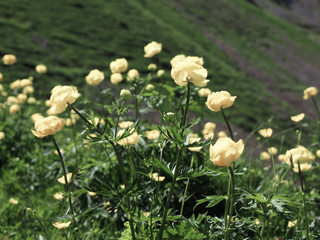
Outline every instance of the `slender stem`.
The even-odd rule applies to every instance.
[[[225,115],[223,108],[221,106],[221,109],[220,109],[223,116],[225,122],[228,128],[230,135],[231,139],[234,140],[233,133],[230,126],[228,121]]]
[[[102,106],[102,112],[105,119],[106,117],[107,112],[105,111],[104,104],[104,99],[103,98],[101,85],[100,84],[98,85],[100,92],[100,99]]]
[[[299,126],[300,130],[298,136],[298,140],[297,147],[299,144],[301,139],[302,133],[302,131],[301,122],[299,122]]]
[[[159,233],[159,240],[162,240],[163,233],[167,215],[167,211],[168,211],[171,200],[175,186],[177,176],[180,162],[179,161],[181,153],[181,148],[179,148],[177,154],[176,158],[174,175],[172,181],[171,188],[170,188],[166,203],[165,208],[163,214],[161,225]],[[188,82],[187,89],[187,98],[185,107],[182,121],[181,126],[182,127],[185,125],[188,108],[189,104],[190,96],[190,82]],[[183,133],[183,131],[181,131],[181,136]]]
[[[77,167],[78,165],[78,152],[77,147],[76,136],[75,125],[72,121],[71,115],[72,116],[71,112],[70,110],[69,115],[72,123],[73,137],[73,138],[75,146],[76,162]]]
[[[303,184],[302,175],[300,166],[300,162],[298,161],[299,174],[300,180],[301,188],[303,199],[304,208],[305,216],[306,229],[307,233],[306,239],[309,239],[309,229],[308,220],[307,211],[305,198],[305,194]]]
[[[312,98],[314,105],[316,109],[317,115],[317,141],[319,141],[320,135],[320,114],[318,106],[316,100],[314,96],[312,96]]]
[[[68,194],[69,190],[70,192],[69,185],[67,178],[67,173],[65,165],[59,148],[57,144],[53,135],[52,134],[52,139],[53,141],[59,156],[63,171],[64,175],[65,182],[66,186],[66,191]],[[72,202],[71,195],[70,193],[68,197],[69,205],[70,209],[73,223],[73,229],[77,228],[76,227],[76,221],[74,216],[74,212]]]
[[[148,85],[152,78],[149,74],[148,79],[146,83],[138,95],[138,97],[136,98],[138,98],[142,95],[145,90],[147,85]]]
[[[271,155],[273,167],[274,178],[276,182],[277,181],[276,178],[276,174],[275,169],[274,158],[273,153],[271,150]],[[268,139],[267,141],[268,147],[268,151],[270,149],[270,145]]]
[[[117,135],[117,131],[120,115],[120,111],[118,114],[116,123],[115,128],[114,138],[116,139]],[[124,100],[121,105],[120,110],[122,109],[125,102],[125,100]]]
[[[234,177],[232,168],[230,165],[229,169],[231,184],[231,197],[230,201],[229,216],[228,223],[226,228],[226,232],[225,235],[226,235],[225,239],[228,239],[228,230],[230,226],[232,219],[233,210],[234,196]]]
[[[188,178],[184,193],[182,204],[180,212],[181,217],[182,216],[183,212],[184,205],[186,196],[189,183],[190,179],[191,178]],[[192,168],[195,155],[195,153],[194,151],[192,157],[191,161],[190,168]]]
[[[225,205],[224,218],[225,226],[226,230],[225,228],[225,234],[224,239],[227,239],[227,229],[228,221],[227,223],[228,219],[227,217],[228,215],[228,211],[230,200],[231,183],[231,180],[229,179],[228,189],[227,193],[227,197]],[[229,177],[230,179],[231,178],[230,174]]]
[[[290,168],[291,167],[288,167],[285,173],[282,177],[281,180],[280,178],[276,186],[274,194],[275,196],[277,193],[278,187],[283,179],[286,175],[288,171]]]
[[[47,239],[48,240],[50,239],[48,236],[46,229],[38,217],[34,214],[33,215],[39,223],[44,231]]]

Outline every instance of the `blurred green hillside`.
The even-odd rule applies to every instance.
[[[312,103],[302,100],[303,90],[312,84],[319,71],[320,57],[319,35],[312,30],[301,27],[294,23],[277,17],[254,1],[238,0],[181,0],[177,1],[127,0],[118,1],[112,0],[73,0],[61,1],[9,0],[11,1],[0,1],[0,24],[1,34],[0,55],[12,53],[17,56],[18,61],[12,74],[13,79],[27,78],[31,75],[35,77],[34,85],[36,89],[42,86],[49,96],[50,89],[58,84],[75,84],[85,95],[89,90],[84,78],[93,68],[105,72],[106,78],[103,88],[110,87],[109,77],[111,73],[109,67],[110,62],[118,58],[126,58],[129,63],[129,69],[134,68],[146,73],[148,64],[156,63],[164,70],[169,79],[171,70],[170,61],[174,56],[180,54],[203,57],[210,79],[209,88],[214,91],[226,90],[238,97],[234,106],[227,113],[231,123],[248,132],[259,123],[264,123],[273,116],[270,126],[278,126],[276,133],[293,126],[289,117],[304,111],[312,121],[315,117],[315,113],[312,109]],[[144,58],[143,47],[152,41],[162,43],[163,51],[152,59]],[[39,64],[45,64],[48,68],[48,73],[40,78],[36,75],[34,67]],[[1,65],[0,70],[6,78],[8,68]],[[291,11],[282,6],[277,6],[285,11]],[[214,118],[221,119],[219,114],[215,114]],[[44,85],[39,81],[45,81]]]

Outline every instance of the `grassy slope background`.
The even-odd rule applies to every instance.
[[[203,57],[211,81],[208,86],[214,91],[226,90],[237,97],[237,104],[228,110],[228,116],[232,124],[249,132],[257,123],[265,122],[273,115],[271,126],[278,127],[278,132],[292,126],[289,116],[306,111],[311,118],[315,117],[311,104],[301,101],[302,91],[311,84],[310,78],[302,80],[298,78],[301,74],[307,75],[308,68],[302,68],[297,61],[291,64],[286,54],[291,53],[316,73],[320,60],[317,54],[320,50],[319,37],[316,33],[274,16],[267,10],[256,4],[243,0],[194,1],[190,0],[174,1],[152,1],[148,0],[116,1],[97,0],[93,2],[81,0],[55,1],[45,2],[20,0],[0,1],[0,26],[2,34],[0,49],[0,55],[11,53],[17,55],[18,63],[13,67],[20,70],[12,73],[14,79],[25,78],[35,74],[34,67],[41,63],[47,65],[49,73],[40,78],[35,78],[35,88],[41,88],[49,94],[49,89],[58,84],[73,84],[80,88],[82,92],[88,94],[88,89],[84,77],[93,69],[103,70],[107,79],[104,87],[110,87],[108,79],[110,75],[109,63],[117,58],[125,57],[129,62],[129,68],[136,68],[143,72],[151,62],[159,63],[157,58],[151,60],[143,58],[143,46],[152,41],[162,42],[163,50],[158,57],[169,78],[171,67],[169,63],[171,58],[178,54],[194,55]],[[213,121],[221,121],[220,114],[215,114]],[[3,65],[0,71],[6,74],[7,70]],[[304,73],[295,73],[300,70]]]

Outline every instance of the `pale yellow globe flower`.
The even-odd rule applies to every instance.
[[[93,70],[91,70],[89,74],[85,78],[88,84],[95,86],[100,84],[104,79],[104,73],[100,71],[97,69]]]
[[[0,140],[4,139],[5,137],[5,133],[4,132],[0,132]]]
[[[157,75],[159,77],[161,77],[165,72],[165,71],[161,69],[162,70],[158,70]]]
[[[229,92],[225,91],[220,91],[222,92],[214,92],[210,94],[207,98],[206,106],[212,111],[214,111],[216,112],[221,110],[221,108],[226,108],[231,107],[234,103],[234,102],[237,97],[238,96],[231,96]]]
[[[228,136],[224,131],[221,131],[218,133],[218,137],[221,138],[228,137]]]
[[[94,120],[94,126],[97,126],[99,122],[99,118],[95,117]],[[93,124],[91,120],[88,121],[92,124]]]
[[[304,90],[303,100],[304,99],[306,100],[312,97],[317,95],[318,91],[319,90],[315,87],[310,87]]]
[[[56,91],[62,87],[62,85],[59,85],[55,86],[53,89],[52,87],[51,94],[52,94]]]
[[[244,148],[244,144],[243,140],[239,140],[237,143],[235,142],[231,139],[227,137],[222,137],[224,138],[219,138],[215,144],[210,146],[210,159],[213,163],[215,165],[221,167],[227,167],[231,166],[233,162],[237,160],[243,152]]]
[[[317,150],[316,153],[317,157],[320,158],[320,150]]]
[[[0,83],[3,79],[3,75],[4,74],[0,73]]]
[[[60,221],[56,222],[52,225],[59,229],[61,229],[68,228],[71,223],[71,221],[67,222],[68,223],[63,223]]]
[[[301,172],[303,172],[307,171],[311,169],[312,165],[307,162],[308,163],[300,164],[300,168]],[[299,173],[299,168],[298,164],[294,164],[293,169],[294,172]]]
[[[14,199],[15,198],[10,198],[9,201],[11,204],[18,204],[18,200]]]
[[[20,103],[19,102],[18,98],[13,96],[9,96],[7,99],[7,101],[6,101],[8,105],[16,104]]]
[[[34,92],[34,90],[33,86],[27,86],[23,88],[23,93],[25,94],[29,94]]]
[[[69,119],[65,119],[65,125],[69,127],[75,124],[76,122],[76,120],[74,119],[67,118]]]
[[[128,67],[128,63],[126,59],[124,58],[120,59],[116,59],[116,61],[112,61],[110,64],[110,69],[112,73],[119,73],[124,72],[126,71]]]
[[[162,50],[162,44],[160,43],[158,43],[154,41],[152,41],[152,42],[145,46],[144,49],[145,54],[144,57],[149,58],[153,57],[156,54],[160,53]]]
[[[146,87],[146,91],[151,92],[154,90],[155,90],[155,86],[151,84],[148,84]]]
[[[75,102],[75,101],[80,95],[75,87],[68,86],[64,86],[53,92],[53,93],[50,98],[51,111],[56,114],[57,114],[61,113],[65,111],[67,106],[67,103],[71,104]]]
[[[62,130],[65,122],[64,120],[59,118],[55,116],[50,116],[50,117],[39,119],[35,122],[35,131],[33,130],[31,130],[34,135],[39,138],[42,138],[49,135],[53,135],[58,132]]]
[[[158,138],[160,134],[160,131],[156,130],[151,130],[153,131],[146,131],[147,138],[150,140],[154,140]]]
[[[134,124],[133,122],[127,121],[123,121],[125,122],[118,123],[118,127],[119,126],[123,129],[124,129],[128,128]]]
[[[260,159],[262,160],[269,161],[271,158],[270,154],[267,152],[261,152],[260,155]]]
[[[33,104],[36,103],[36,99],[33,97],[29,97],[27,100],[28,105],[29,104]]]
[[[27,99],[27,95],[23,94],[18,94],[17,96],[18,102],[19,104],[23,104],[26,100]]]
[[[31,118],[34,123],[39,119],[43,119],[44,118],[40,113],[36,113],[32,115]]]
[[[132,95],[130,91],[125,89],[122,89],[120,92],[121,99],[122,98],[125,100],[130,100],[132,97]]]
[[[65,179],[65,177],[63,176],[57,180],[58,182],[62,184],[66,184]],[[67,181],[69,184],[72,177],[72,173],[69,173],[65,176],[67,176]]]
[[[172,59],[170,62],[172,68],[175,67],[177,63],[185,61],[186,57],[185,55],[181,54],[182,55],[178,55],[173,58]]]
[[[165,177],[163,176],[159,176],[159,173],[152,173],[154,174],[149,173],[149,177],[154,180],[158,182],[160,182],[164,181]]]
[[[145,217],[149,217],[150,216],[150,212],[143,212],[143,214]]]
[[[57,150],[54,150],[54,154],[56,155],[60,155],[59,154]],[[63,149],[59,149],[61,154],[65,151]]]
[[[283,162],[285,159],[285,154],[280,154],[278,157],[278,161]]]
[[[155,64],[149,64],[148,66],[148,70],[151,71],[156,71],[157,67],[157,65]]]
[[[112,211],[112,207],[106,207],[110,205],[110,201],[107,201],[109,202],[105,202],[103,205],[107,208],[106,209],[110,214]],[[115,209],[114,212],[116,213],[118,210],[119,209]]]
[[[206,130],[210,132],[212,131],[213,132],[216,128],[216,124],[212,122],[207,122],[204,126],[204,130]]]
[[[186,62],[180,62],[176,64],[174,68],[172,68],[171,72],[171,76],[174,80],[176,84],[180,86],[184,86],[188,84],[188,82],[191,82],[198,87],[202,87],[206,86],[209,81],[209,80],[206,79],[208,74],[207,70],[201,66],[193,62],[189,62],[185,61]]]
[[[64,195],[61,193],[56,193],[53,195],[55,199],[60,200],[64,198]]]
[[[199,138],[199,135],[196,133],[189,133],[189,138]]]
[[[21,87],[21,79],[20,81],[19,79],[15,81],[10,84],[10,87],[13,91],[13,89],[17,89]]]
[[[298,146],[297,148],[293,148],[293,149],[287,151],[285,157],[285,162],[289,165],[291,166],[291,162],[290,159],[292,159],[292,164],[297,164],[299,161],[301,165],[302,164],[309,162],[310,160],[311,162],[312,156],[308,150],[302,146]]]
[[[48,116],[54,116],[57,115],[53,112],[52,111],[50,107],[46,112]]]
[[[96,194],[96,193],[89,191],[88,190],[88,194],[91,196],[95,196]]]
[[[275,147],[270,147],[269,149],[268,147],[268,152],[271,154],[276,155],[278,153],[278,149]]]
[[[37,65],[35,69],[37,73],[42,74],[43,74],[47,72],[47,67],[45,65],[41,64],[39,65]]]
[[[200,58],[196,56],[189,56],[187,57],[186,57],[185,61],[188,61],[193,62],[201,66],[203,66],[204,62],[202,57]]]
[[[20,81],[20,85],[21,87],[32,86],[33,82],[29,79],[23,79]]]
[[[255,219],[255,224],[257,225],[261,224],[260,223],[259,219]]]
[[[139,74],[138,70],[134,69],[132,69],[128,71],[127,75],[127,79],[129,82],[134,81],[134,80],[139,78]]]
[[[121,73],[113,73],[110,77],[110,82],[115,85],[123,81],[123,78]]]
[[[297,223],[298,220],[293,220],[295,221],[290,221],[288,222],[288,226],[289,228],[294,227]]]
[[[1,92],[1,95],[6,97],[8,95],[7,92]]]
[[[204,138],[206,139],[211,138],[209,139],[213,140],[215,135],[212,131],[211,133],[204,134]],[[228,137],[225,135],[223,136],[221,137]]]
[[[9,111],[10,114],[15,114],[18,110],[19,112],[20,108],[19,105],[15,104],[14,104],[10,106]]]
[[[305,116],[305,114],[303,113],[300,114],[295,116],[291,116],[291,120],[295,122],[299,122],[302,121]]]
[[[118,144],[121,145],[133,145],[138,143],[141,136],[142,135],[138,135],[136,131],[135,132],[133,128],[131,131],[131,135],[129,135],[129,136],[118,141]],[[120,130],[119,132],[118,130],[117,136],[122,136],[124,134],[125,130]]]
[[[2,84],[0,84],[0,92],[4,90],[2,89],[4,89]]]
[[[267,138],[271,137],[273,133],[273,130],[270,128],[266,129],[263,129],[259,130],[259,134],[264,137]]]
[[[203,88],[198,91],[198,95],[201,97],[207,97],[213,92],[208,88]]]
[[[11,65],[15,64],[17,60],[15,55],[11,54],[7,54],[3,56],[2,60],[5,65]]]
[[[203,147],[189,147],[188,150],[191,151],[196,152],[200,152],[202,148]],[[194,138],[190,137],[189,139],[189,143],[191,144],[197,142],[198,142],[202,139],[200,138]]]

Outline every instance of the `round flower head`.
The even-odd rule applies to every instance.
[[[318,91],[316,87],[310,87],[304,90],[303,100],[304,99],[306,100],[313,96],[317,95]]]
[[[52,94],[56,91],[62,87],[62,85],[59,85],[55,86],[53,89],[52,87],[51,94]]]
[[[23,93],[25,94],[29,94],[34,92],[34,90],[33,86],[27,86],[23,88]]]
[[[104,73],[99,71],[100,70],[94,69],[96,70],[91,70],[89,74],[90,75],[87,75],[85,79],[86,79],[87,83],[94,86],[99,85],[104,79]]]
[[[2,60],[5,65],[11,65],[15,64],[17,60],[16,61],[16,56],[11,54],[7,54],[3,56]]]
[[[157,65],[155,64],[149,64],[148,66],[148,70],[151,71],[156,71],[157,67]]]
[[[60,221],[56,222],[52,225],[59,229],[61,229],[68,228],[71,223],[71,221],[67,222],[68,223],[63,223]]]
[[[17,80],[15,81],[10,84],[10,87],[13,91],[13,89],[17,89],[21,87],[21,80]]]
[[[172,59],[170,62],[170,63],[172,67],[172,68],[176,66],[177,63],[182,62],[186,60],[186,56],[182,54],[180,55],[178,55],[173,58]]]
[[[157,75],[159,77],[161,77],[165,72],[165,71],[161,69],[162,70],[158,70]]]
[[[125,121],[125,122],[118,123],[119,126],[123,129],[124,129],[128,128],[134,124],[134,123],[129,121]]]
[[[259,130],[259,134],[264,137],[267,138],[271,137],[273,133],[273,130],[270,128],[266,129],[263,129]]]
[[[3,86],[4,85],[0,84],[0,92],[3,91]]]
[[[222,92],[214,92],[209,95],[207,99],[206,106],[212,111],[220,111],[222,107],[223,108],[227,108],[233,105],[234,102],[237,97],[238,96],[231,96],[229,92],[225,91],[220,91]]]
[[[159,174],[157,173],[153,173],[152,176],[149,172],[149,177],[154,180],[158,182],[160,182],[164,181],[165,177],[163,176],[159,176]]]
[[[11,204],[18,204],[18,200],[13,199],[15,198],[10,198],[9,201]]]
[[[64,125],[64,120],[59,118],[55,116],[49,116],[51,117],[43,118],[38,118],[35,123],[35,131],[33,130],[31,130],[34,135],[39,138],[42,138],[49,135],[52,135],[62,130]]]
[[[291,117],[291,120],[295,122],[299,122],[302,121],[305,116],[305,115],[306,114],[302,113],[301,114],[294,116]]]
[[[88,194],[91,196],[95,196],[97,194],[94,192],[88,191]]]
[[[56,193],[53,195],[55,199],[59,200],[63,199],[64,195],[61,193]]]
[[[288,226],[289,228],[293,227],[297,224],[297,220],[293,220],[295,221],[290,221],[288,222]]]
[[[227,137],[222,137],[224,138],[219,138],[215,144],[210,146],[210,159],[216,166],[223,167],[228,167],[232,165],[232,162],[236,161],[240,156],[242,153],[244,149],[244,144],[243,140],[239,140],[237,143],[235,142],[231,139]]]
[[[134,80],[139,78],[139,74],[138,70],[134,69],[130,69],[132,70],[128,71],[127,76],[127,80],[130,82]]]
[[[200,97],[207,97],[213,92],[208,88],[203,88],[199,90],[198,93]]]
[[[305,164],[300,164],[300,168],[301,172],[303,172],[307,171],[311,169],[312,165],[308,163],[303,163]],[[298,164],[294,164],[294,166],[292,170],[297,173],[299,173],[299,168]]]
[[[0,83],[3,79],[3,75],[4,74],[0,73]]]
[[[146,91],[151,92],[154,90],[155,90],[155,86],[151,84],[148,84],[146,87]]]
[[[213,131],[212,132],[216,129],[216,124],[212,122],[207,122],[204,126],[204,130],[208,131],[209,132]]]
[[[206,86],[209,81],[210,80],[206,80],[208,74],[206,69],[199,65],[193,62],[189,62],[185,61],[186,62],[180,62],[176,64],[174,68],[172,68],[171,73],[172,78],[174,79],[175,83],[181,86],[184,86],[188,84],[188,82],[191,82],[198,87],[202,87]]]
[[[284,161],[289,165],[291,166],[291,159],[293,165],[298,163],[299,161],[301,165],[302,164],[306,163],[312,160],[312,156],[308,150],[302,146],[298,146],[298,147],[287,151],[285,157]]]
[[[53,92],[53,93],[50,98],[51,112],[55,114],[61,113],[66,110],[67,105],[67,101],[70,105],[71,104],[76,100],[79,95],[79,94],[76,88],[68,86],[64,86]]]
[[[121,145],[133,145],[139,142],[140,136],[142,135],[138,135],[136,131],[135,132],[133,128],[131,131],[131,135],[129,135],[129,136],[118,141],[118,144]],[[120,130],[117,135],[117,136],[121,136],[123,135],[125,130]]]
[[[228,136],[224,131],[221,131],[218,133],[218,137],[221,138],[228,137]]]
[[[185,61],[188,61],[193,62],[201,66],[203,66],[204,62],[202,56],[201,58],[194,56],[189,56],[187,57],[186,57]]]
[[[39,65],[37,65],[35,69],[37,73],[42,74],[43,74],[47,72],[47,67],[45,65],[41,64]]]
[[[24,79],[20,81],[20,85],[21,87],[32,86],[33,82],[29,79]]]
[[[267,152],[261,152],[260,155],[260,159],[262,160],[269,161],[271,157],[269,153]]]
[[[320,150],[317,150],[316,153],[317,157],[320,158]]]
[[[33,97],[29,97],[27,100],[28,104],[31,104],[36,103],[36,99]]]
[[[10,105],[14,104],[18,104],[19,102],[18,98],[13,96],[9,96],[7,99],[7,104]]]
[[[278,161],[283,162],[285,159],[285,154],[280,154],[278,157]]]
[[[144,47],[145,54],[144,57],[149,58],[153,57],[155,54],[160,53],[162,49],[162,44],[160,43],[158,43],[154,41],[150,43]]]
[[[15,104],[14,103],[11,107],[10,105],[9,112],[11,114],[15,114],[18,110],[19,112],[20,108],[19,105]]]
[[[5,137],[5,133],[4,132],[0,132],[0,140],[4,139]]]
[[[25,102],[27,98],[27,95],[23,94],[19,94],[17,95],[18,103],[20,103],[21,104]]]
[[[150,140],[154,140],[158,138],[160,134],[161,133],[157,130],[153,130],[151,131],[146,131],[147,138]]]
[[[66,184],[65,179],[65,178],[63,175],[62,177],[58,179],[58,182],[62,184]],[[72,177],[72,173],[69,173],[66,175],[67,179],[68,184],[69,183]]]
[[[122,73],[113,73],[110,77],[110,82],[115,85],[121,82],[122,80],[123,82],[123,78],[121,74]]]
[[[110,68],[112,73],[120,73],[126,71],[128,67],[128,63],[126,59],[124,58],[120,59],[116,59],[116,61],[112,61],[110,64]]]
[[[270,147],[269,149],[268,147],[268,152],[271,154],[276,155],[278,153],[278,149],[274,147]]]
[[[120,93],[120,96],[125,100],[130,100],[132,97],[132,95],[130,91],[125,89],[122,89]]]

